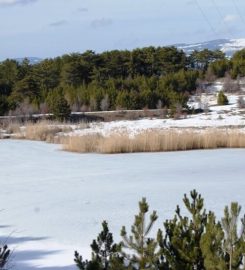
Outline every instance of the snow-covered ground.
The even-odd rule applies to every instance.
[[[101,222],[106,219],[116,239],[120,240],[119,236],[121,226],[125,225],[129,228],[137,211],[137,203],[144,195],[148,199],[151,209],[157,210],[159,217],[157,227],[161,227],[164,219],[173,217],[176,204],[182,205],[182,195],[195,188],[205,197],[207,209],[215,210],[218,216],[222,215],[223,207],[233,201],[239,201],[245,212],[245,199],[244,195],[245,185],[244,177],[245,171],[244,163],[245,149],[212,150],[181,152],[106,155],[88,154],[76,154],[59,151],[59,146],[39,142],[6,140],[0,140],[0,170],[1,192],[0,200],[1,210],[1,242],[7,241],[11,248],[15,248],[11,263],[21,270],[39,269],[50,270],[66,270],[75,269],[73,262],[73,252],[77,249],[86,257],[90,256],[89,245],[99,232]]]
[[[222,128],[220,127],[228,128],[232,127],[241,129],[245,127],[245,109],[238,109],[237,103],[238,95],[228,95],[229,105],[221,106],[217,106],[217,98],[214,93],[200,96],[193,96],[188,105],[194,109],[199,108],[205,109],[206,103],[208,106],[208,111],[203,113],[183,116],[178,119],[169,118],[165,119],[153,119],[147,118],[139,120],[127,120],[107,122],[96,122],[88,124],[87,128],[78,129],[74,124],[73,131],[66,134],[67,135],[78,136],[86,134],[97,133],[106,136],[112,133],[125,133],[134,134],[149,130],[161,130],[173,128]],[[218,83],[215,87],[216,91],[220,90],[220,86]]]
[[[245,95],[244,93],[245,89],[243,89],[242,94],[226,94],[230,104],[223,106],[217,106],[217,96],[219,91],[222,90],[223,82],[221,81],[217,81],[208,87],[206,93],[191,96],[188,103],[189,108],[196,109],[201,109],[205,112],[197,114],[184,114],[177,118],[170,118],[162,117],[162,119],[147,118],[136,120],[125,120],[106,122],[99,122],[85,123],[62,125],[56,125],[66,130],[57,134],[63,136],[81,136],[91,134],[100,134],[104,136],[108,136],[112,133],[126,133],[132,135],[146,131],[153,130],[179,129],[183,130],[188,129],[219,128],[237,128],[242,131],[245,130],[245,108],[238,108],[238,99],[243,98],[245,104]],[[6,131],[0,129],[0,136],[7,136]],[[25,133],[25,127],[21,127],[21,132]],[[12,134],[11,136],[15,136],[17,134]],[[162,114],[164,115],[164,109]]]
[[[244,38],[241,38],[237,39],[223,39],[215,40],[204,42],[193,44],[176,44],[177,48],[184,50],[185,53],[190,54],[195,50],[200,51],[205,49],[214,50],[218,50],[216,49],[223,51],[226,55],[226,56],[230,57],[236,52],[245,48],[245,40]]]
[[[236,52],[245,48],[245,39],[243,38],[239,38],[241,39],[231,39],[230,42],[225,43],[221,48],[221,49],[225,54],[230,55],[231,55]]]

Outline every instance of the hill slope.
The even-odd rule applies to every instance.
[[[221,39],[204,42],[191,44],[184,44],[186,43],[180,44],[175,44],[176,47],[183,50],[185,53],[189,54],[195,50],[199,51],[205,49],[213,50],[217,50],[218,49],[222,51],[229,57],[231,57],[235,52],[245,48],[245,38],[240,38],[242,39]]]

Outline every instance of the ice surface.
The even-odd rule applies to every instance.
[[[182,205],[183,194],[195,188],[205,197],[207,209],[216,210],[218,216],[222,215],[223,207],[233,201],[238,201],[245,208],[245,199],[244,195],[245,185],[244,177],[245,171],[244,162],[245,150],[241,149],[212,150],[181,152],[106,155],[90,154],[76,154],[59,151],[59,146],[37,142],[25,141],[3,140],[0,143],[0,170],[1,192],[0,200],[1,210],[1,242],[8,236],[7,242],[15,249],[12,261],[19,269],[27,270],[31,269],[62,270],[74,269],[73,262],[73,252],[77,249],[86,257],[90,256],[89,246],[100,230],[102,220],[107,220],[116,240],[119,240],[120,229],[123,224],[129,227],[132,223],[138,207],[138,202],[142,197],[146,196],[152,210],[157,210],[159,218],[156,228],[161,227],[164,219],[172,217],[177,204]]]

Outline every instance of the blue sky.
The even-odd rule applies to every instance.
[[[204,41],[222,38],[245,38],[245,0],[239,0],[113,0],[0,0],[0,59],[30,56],[36,56],[41,58],[58,56],[65,53],[80,52],[91,49],[97,52],[114,49],[129,49],[151,45],[161,46],[179,43],[188,43]]]

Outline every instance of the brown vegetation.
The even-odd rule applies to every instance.
[[[44,120],[36,123],[30,122],[20,123],[22,122],[16,121],[9,121],[9,123],[5,123],[3,127],[3,130],[5,130],[5,135],[2,134],[2,137],[6,136],[11,138],[24,139],[41,141],[52,142],[58,142],[57,139],[58,133],[71,131],[71,128],[67,125],[62,125],[56,122],[46,121],[48,120]]]
[[[32,124],[34,123],[29,123],[25,124],[25,129],[24,127],[23,131],[21,135],[25,138],[24,139],[41,141],[52,142],[56,142],[55,137],[57,137],[57,134],[66,130],[67,130],[67,127],[64,127],[60,125],[47,121],[43,121]]]
[[[205,149],[228,148],[245,148],[245,134],[237,130],[229,130],[209,129],[204,131],[197,131],[193,130],[185,131],[168,131],[170,130],[162,131],[149,131],[138,134],[132,137],[128,134],[118,134],[114,133],[107,137],[102,136],[97,134],[93,134],[81,136],[74,136],[64,137],[61,141],[63,145],[63,149],[67,151],[85,153],[89,152],[104,153],[112,154],[117,153],[151,152],[170,151],[179,151],[184,150]]]

